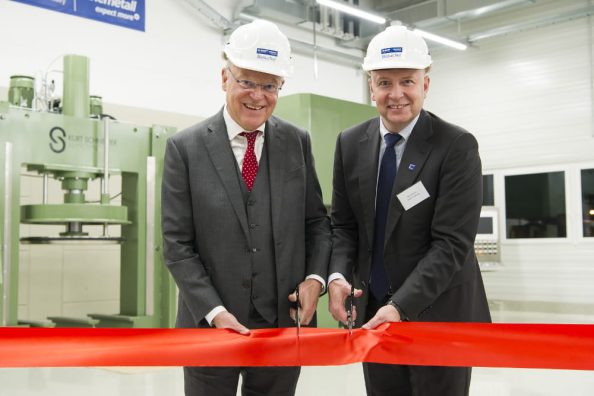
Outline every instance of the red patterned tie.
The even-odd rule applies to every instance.
[[[255,141],[258,133],[258,130],[253,132],[244,132],[240,133],[241,136],[245,136],[248,141],[248,146],[244,156],[242,168],[242,176],[246,184],[248,191],[251,191],[258,171],[258,164],[254,149],[255,145]]]

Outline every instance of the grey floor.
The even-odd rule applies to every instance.
[[[133,395],[154,396],[183,396],[183,380],[180,368],[126,368],[72,368],[0,369],[0,396],[72,396],[76,395],[93,396],[129,396]],[[471,389],[471,396],[594,396],[594,371],[510,369],[474,368]],[[299,382],[297,396],[357,396],[365,394],[361,369],[359,364],[345,366],[325,367],[304,367]],[[594,317],[581,315],[557,315],[529,312],[494,312],[494,321],[501,322],[555,323],[594,323]]]

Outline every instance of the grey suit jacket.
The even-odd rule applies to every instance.
[[[179,288],[178,327],[207,326],[204,316],[218,305],[224,306],[243,324],[247,326],[250,304],[251,253],[247,218],[235,159],[232,152],[221,109],[216,115],[173,136],[167,141],[162,188],[162,221],[165,263]],[[273,116],[267,121],[265,129],[268,152],[271,195],[271,212],[276,271],[276,285],[270,285],[270,292],[277,291],[279,327],[291,327],[288,296],[307,275],[314,274],[326,279],[331,246],[330,227],[314,166],[309,135],[303,130]]]
[[[436,321],[491,321],[485,293],[473,246],[482,202],[482,173],[477,141],[471,134],[423,110],[411,134],[399,166],[388,214],[384,256],[392,292],[392,298],[411,320]],[[329,273],[337,272],[354,281],[355,286],[364,290],[364,295],[357,303],[358,325],[365,319],[373,242],[375,207],[375,197],[380,141],[379,116],[342,132],[337,139],[334,166],[332,213],[333,249]],[[429,193],[430,197],[406,211],[395,196],[420,181]]]

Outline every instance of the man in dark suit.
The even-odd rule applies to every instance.
[[[168,140],[165,157],[162,194],[162,217],[165,261],[179,289],[177,328],[209,327],[226,328],[248,335],[251,329],[295,326],[295,311],[290,304],[296,300],[295,288],[299,287],[300,321],[302,325],[315,324],[315,313],[318,297],[324,288],[331,246],[330,227],[314,166],[309,133],[272,115],[284,79],[291,71],[289,41],[273,23],[258,20],[234,30],[223,51],[228,62],[222,70],[222,87],[226,94],[226,104],[216,115],[175,135]],[[235,367],[213,368],[185,367],[184,374],[186,395],[235,396],[241,374],[243,395],[294,395],[300,367]]]
[[[426,44],[421,37],[401,26],[391,26],[373,38],[369,45],[363,68],[368,71],[371,96],[376,103],[380,116],[343,131],[337,139],[335,154],[332,209],[333,249],[329,271],[330,311],[337,320],[346,322],[345,300],[353,285],[355,289],[357,324],[372,330],[382,323],[399,321],[490,322],[490,316],[485,292],[473,246],[482,203],[482,176],[477,141],[471,134],[422,108],[430,83],[428,72],[432,62]],[[460,396],[468,394],[471,369],[462,367],[426,367],[364,363],[363,368],[368,395]]]

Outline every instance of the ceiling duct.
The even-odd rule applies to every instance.
[[[235,20],[232,23],[202,0],[183,0],[205,17],[214,25],[221,29],[224,34],[229,34],[236,27],[244,23],[248,23],[258,18],[267,19],[278,20],[287,24],[297,25],[306,21],[309,8],[303,4],[298,4],[293,1],[283,1],[261,0],[255,1],[249,6],[238,10]],[[340,62],[352,66],[359,67],[362,60],[361,56],[354,55],[335,50],[331,48],[322,47],[289,37],[292,46],[295,50],[309,54],[320,54],[320,58],[325,58]]]
[[[485,39],[536,29],[587,17],[594,15],[594,6],[590,6],[584,8],[569,12],[559,14],[546,18],[539,18],[535,20],[514,24],[512,24],[472,34],[467,37],[468,41],[472,43]]]
[[[406,25],[414,25],[416,22],[421,21],[431,20],[445,16],[444,5],[444,1],[433,0],[411,5],[407,7],[389,11],[387,12],[386,17],[394,21],[399,21]]]
[[[308,6],[299,2],[288,0],[254,0],[252,5],[244,8],[241,12],[264,19],[270,19],[279,21],[293,25],[299,24],[308,20]]]
[[[223,30],[228,30],[238,27],[232,23],[224,17],[217,11],[205,2],[201,0],[186,0],[184,1],[213,23],[214,25]]]
[[[386,17],[394,21],[400,21],[404,24],[414,26],[435,26],[441,24],[475,18],[483,15],[515,6],[524,4],[534,4],[536,0],[437,0],[415,1],[389,1],[385,0],[376,2],[376,10],[380,10],[385,13]]]

